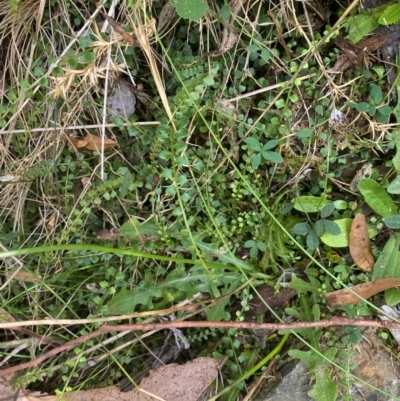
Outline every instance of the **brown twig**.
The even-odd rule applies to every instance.
[[[99,335],[113,332],[126,331],[138,331],[159,330],[177,328],[223,328],[228,329],[232,328],[239,329],[264,330],[275,330],[324,327],[345,325],[359,327],[368,327],[394,329],[400,329],[400,323],[389,321],[381,321],[361,320],[334,317],[327,320],[308,322],[282,323],[263,323],[241,322],[192,321],[174,321],[163,323],[146,323],[119,325],[104,325],[97,330],[93,332],[70,341],[56,348],[51,350],[43,355],[28,362],[12,367],[0,370],[0,378],[24,369],[37,366],[43,361],[64,351],[66,351]]]

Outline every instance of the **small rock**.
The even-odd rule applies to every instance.
[[[112,116],[118,116],[126,119],[130,117],[135,111],[136,102],[136,98],[133,87],[128,83],[120,79],[116,84],[113,89],[113,95],[107,98],[107,107],[110,112]]]

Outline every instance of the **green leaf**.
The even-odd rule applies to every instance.
[[[289,285],[289,287],[295,289],[298,295],[305,294],[309,292],[316,294],[319,294],[319,292],[321,288],[321,283],[313,277],[309,277],[310,282],[306,282],[299,278],[295,275],[293,273],[292,278],[292,279]]]
[[[400,130],[399,130],[392,132],[392,137],[395,143],[396,147],[396,153],[393,159],[393,163],[395,170],[396,168],[397,173],[400,173]],[[396,115],[396,119],[399,124],[400,121],[400,88],[398,96],[399,96],[398,104],[396,107],[395,113],[397,113]]]
[[[254,154],[252,161],[252,165],[253,169],[257,169],[259,166],[261,162],[261,154],[259,153],[255,155]]]
[[[68,58],[67,63],[67,67],[71,69],[76,69],[78,66],[78,60],[75,58]]]
[[[142,223],[137,219],[135,217],[131,217],[128,221],[121,226],[120,231],[122,235],[128,236],[132,239],[138,238],[144,235],[151,235],[160,236],[159,232],[159,228],[153,223],[149,221]]]
[[[83,36],[85,37],[80,37],[79,39],[79,43],[80,47],[85,48],[90,47],[91,43],[91,41],[89,37],[87,36]]]
[[[384,219],[384,221],[387,227],[391,229],[400,229],[400,215],[392,215]]]
[[[259,46],[255,44],[251,44],[247,46],[246,45],[246,50],[249,52],[257,52],[259,50]]]
[[[381,88],[378,86],[374,84],[371,84],[370,89],[370,98],[374,105],[379,105],[382,101],[383,98]]]
[[[262,148],[260,143],[256,138],[252,137],[249,137],[245,139],[245,143],[247,144],[249,149],[259,152]]]
[[[305,235],[309,233],[312,229],[311,225],[307,222],[297,223],[293,228],[293,230],[296,234],[301,235]]]
[[[132,175],[129,170],[127,170],[123,177],[123,180],[120,189],[120,196],[123,198],[125,198],[128,193],[130,185],[131,185],[132,181]]]
[[[395,23],[399,21],[400,19],[400,3],[396,3],[385,9],[385,10],[381,15],[379,18],[378,22],[382,25],[390,25]]]
[[[357,103],[355,107],[357,111],[362,112],[368,112],[370,109],[370,104],[366,102]]]
[[[79,55],[78,57],[78,61],[83,64],[89,64],[94,62],[95,60],[95,53],[90,51],[86,52],[84,52]]]
[[[196,21],[202,18],[206,12],[206,6],[203,0],[170,0],[171,4],[176,8],[177,13],[180,17],[194,21]]]
[[[338,248],[345,247],[349,246],[348,238],[351,226],[353,220],[350,218],[346,218],[342,219],[334,220],[334,223],[339,227],[340,231],[340,235],[333,235],[327,231],[325,231],[323,236],[320,239],[323,243],[333,248]],[[377,235],[378,231],[376,227],[368,226],[368,230],[370,238],[372,238]]]
[[[265,145],[264,143],[263,150],[269,150],[274,148],[278,145],[278,141],[276,140],[269,140]]]
[[[313,132],[310,128],[304,128],[297,132],[297,135],[298,137],[303,139],[311,137],[311,136]]]
[[[349,206],[348,202],[343,200],[338,200],[333,202],[334,205],[337,210],[346,210]]]
[[[382,114],[382,115],[387,117],[388,116],[392,113],[392,108],[389,106],[385,105],[380,107],[377,109],[378,112]]]
[[[123,289],[107,304],[108,308],[108,314],[126,314],[133,313],[137,305],[142,305],[148,307],[145,309],[152,309],[154,298],[161,298],[166,294],[168,295],[160,306],[164,306],[170,303],[171,297],[175,299],[178,295],[185,293],[184,299],[191,299],[195,293],[199,292],[204,293],[208,293],[212,296],[221,296],[218,287],[237,281],[241,276],[240,272],[222,272],[218,274],[214,274],[207,272],[203,266],[193,266],[188,273],[183,269],[176,268],[170,273],[160,282],[156,282],[152,277],[148,276],[141,285],[136,287],[131,290]]]
[[[213,76],[211,75],[206,76],[203,80],[203,82],[206,86],[210,86],[214,85],[215,81]]]
[[[314,228],[315,232],[318,237],[322,237],[323,234],[325,230],[324,224],[323,224],[322,220],[319,220],[315,223]]]
[[[324,206],[321,211],[321,218],[325,218],[324,219],[328,217],[333,213],[335,209],[335,204],[333,203],[331,203]]]
[[[271,57],[271,53],[270,52],[267,48],[263,48],[261,51],[261,57],[264,62],[268,62],[269,61]]]
[[[391,194],[400,194],[400,175],[399,175],[388,185],[387,192]],[[396,159],[397,155],[397,153],[395,157]]]
[[[365,178],[360,180],[358,187],[366,202],[375,212],[379,214],[383,217],[387,217],[396,213],[397,212],[397,208],[393,201],[381,185],[371,179]]]
[[[396,288],[390,288],[385,291],[384,294],[385,303],[389,306],[394,306],[400,303],[400,291]]]
[[[397,232],[396,234],[392,235],[381,252],[375,264],[373,269],[373,273],[376,279],[387,278],[396,278],[400,277],[400,269],[398,269],[399,251],[400,240],[400,236]]]
[[[338,393],[338,387],[337,383],[333,382],[326,367],[319,367],[315,373],[315,377],[316,381],[312,389],[308,394],[316,400],[319,401],[336,401]]]
[[[229,295],[220,301],[205,309],[206,316],[208,321],[220,321],[225,319],[225,308],[230,304],[231,298]],[[241,277],[238,275],[237,279],[232,281],[224,286],[224,287],[221,291],[221,296],[232,293],[240,285],[241,281]]]
[[[379,25],[378,19],[382,11],[381,7],[372,9],[367,11],[369,13],[361,13],[356,15],[352,17],[347,17],[349,33],[347,37],[349,40],[355,44],[358,42],[371,32],[375,30]]]
[[[331,202],[324,197],[304,196],[300,196],[295,199],[294,204],[294,208],[299,211],[306,213],[313,213],[321,211],[323,207]]]
[[[233,254],[226,250],[219,248],[218,244],[211,244],[203,242],[199,235],[199,238],[195,238],[196,245],[201,251],[205,258],[209,260],[217,258],[219,262],[225,265],[234,266],[238,269],[249,272],[255,270],[250,265],[238,258]],[[184,239],[188,237],[183,230],[181,234],[182,238],[182,244],[188,251],[192,251],[194,254],[194,246],[190,239]]]
[[[230,16],[230,9],[228,5],[226,4],[222,6],[220,10],[220,15],[223,20],[228,21],[228,20]]]
[[[284,160],[281,155],[276,152],[270,151],[262,151],[262,153],[261,153],[264,158],[265,159],[274,163],[278,164],[283,162]]]
[[[339,226],[333,221],[325,219],[322,219],[323,224],[326,231],[330,233],[330,234],[334,236],[338,236],[341,234],[341,230]]]
[[[311,230],[309,234],[307,236],[307,247],[311,250],[315,250],[319,245],[319,238],[317,234],[314,230]]]
[[[370,106],[368,112],[369,116],[371,116],[371,117],[375,115],[376,111],[376,110],[375,106],[371,105]]]
[[[254,246],[255,244],[256,246],[256,242],[253,240],[249,240],[245,242],[244,247],[246,248],[250,248]]]

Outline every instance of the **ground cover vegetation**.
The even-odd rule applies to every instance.
[[[400,217],[398,209],[400,145],[397,66],[391,63],[393,79],[376,51],[397,39],[396,33],[380,37],[380,46],[365,41],[375,28],[396,23],[397,3],[368,11],[356,2],[305,3],[289,1],[130,1],[81,1],[1,0],[0,5],[1,58],[0,155],[1,334],[2,369],[28,362],[67,342],[94,332],[104,323],[146,323],[177,320],[235,322],[303,322],[325,320],[336,315],[377,320],[380,305],[396,306],[400,299],[397,291]],[[350,396],[351,385],[357,381],[348,362],[362,334],[359,328],[349,326],[264,332],[233,328],[191,328],[183,330],[130,331],[100,335],[15,374],[12,385],[55,394],[113,385],[129,390],[153,367],[155,361],[184,363],[205,355],[221,361],[220,380],[207,389],[205,399],[235,400],[250,392],[272,361],[277,366],[289,357],[303,359],[315,376],[312,397],[327,400]],[[348,302],[333,291],[352,287],[357,295]],[[388,331],[379,332],[390,349],[398,346]],[[31,322],[6,329],[3,323]]]

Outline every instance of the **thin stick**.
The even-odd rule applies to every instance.
[[[24,369],[37,366],[42,362],[51,357],[68,350],[91,339],[103,334],[122,331],[138,331],[159,330],[177,328],[211,328],[265,330],[292,330],[302,328],[309,328],[337,326],[371,327],[393,329],[400,329],[400,323],[389,321],[381,321],[361,320],[334,317],[323,321],[306,322],[284,323],[263,323],[241,322],[192,321],[174,321],[162,323],[149,323],[118,325],[114,326],[110,325],[104,325],[94,332],[84,335],[47,352],[41,356],[30,361],[7,369],[0,370],[0,377],[14,373]]]
[[[285,81],[280,83],[271,85],[267,87],[263,88],[243,94],[233,98],[227,100],[230,102],[233,102],[239,100],[250,97],[269,91],[279,88],[281,88],[291,83],[291,81]],[[297,79],[302,81],[315,76],[317,74],[313,73],[305,76],[302,76],[295,79]]]
[[[62,127],[64,126],[52,127],[48,127],[28,129],[21,129],[1,131],[0,135],[5,134],[16,134],[29,132],[30,133],[40,133],[48,131],[52,131],[57,130],[57,131],[72,130],[89,129],[102,128],[104,125],[102,124],[93,124],[89,125],[70,126]],[[149,122],[133,122],[135,123],[130,122],[124,123],[123,126],[143,126],[160,125],[160,121],[151,121]],[[110,128],[117,127],[117,124],[110,123],[105,125],[105,127]]]

